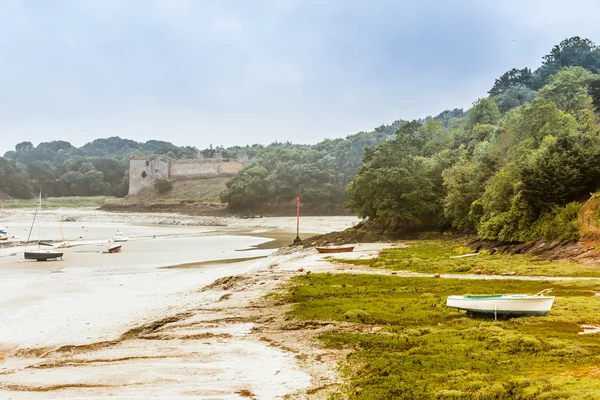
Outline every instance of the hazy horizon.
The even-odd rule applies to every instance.
[[[400,119],[420,118],[454,108],[468,108],[477,98],[485,96],[497,77],[513,67],[535,69],[553,46],[569,36],[582,36],[598,43],[595,17],[600,6],[592,1],[572,1],[567,9],[557,1],[539,1],[486,3],[473,0],[445,2],[400,2],[388,0],[369,2],[266,0],[249,3],[242,1],[90,1],[60,0],[46,3],[32,0],[4,3],[0,19],[8,34],[0,38],[2,85],[0,92],[1,154],[23,141],[39,142],[65,139],[78,147],[97,138],[116,136],[144,142],[153,139],[202,148],[209,146],[280,142],[315,143],[326,138],[343,137]]]

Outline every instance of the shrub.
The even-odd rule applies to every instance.
[[[155,183],[155,188],[158,192],[162,194],[167,192],[171,190],[173,186],[171,182],[167,180],[163,179],[157,179]]]
[[[579,214],[581,210],[581,204],[573,202],[561,207],[555,207],[540,218],[540,229],[541,233],[545,238],[553,240],[556,239],[563,239],[576,241],[580,239],[579,228]]]

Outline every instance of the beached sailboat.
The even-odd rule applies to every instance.
[[[30,259],[40,261],[45,261],[53,259],[62,258],[63,252],[58,251],[54,250],[42,249],[40,247],[40,242],[38,237],[38,249],[33,251],[27,251],[27,243],[24,253],[24,259]],[[41,192],[40,192],[38,209],[36,210],[29,233],[27,241],[28,244],[33,229],[38,212],[41,210]]]
[[[521,294],[477,295],[448,296],[446,305],[449,307],[467,311],[467,315],[476,314],[488,314],[496,316],[517,316],[534,315],[543,316],[549,313],[554,301],[554,296],[547,296],[553,289],[546,289],[534,295]]]
[[[128,241],[128,236],[118,230],[117,231],[113,237],[113,241],[116,242],[124,242]]]

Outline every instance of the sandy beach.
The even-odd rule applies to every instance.
[[[65,250],[64,260],[44,262],[21,261],[22,248],[4,247],[0,252],[0,397],[9,399],[174,398],[239,399],[314,398],[320,388],[325,388],[338,381],[334,361],[297,328],[291,330],[281,308],[265,299],[264,295],[277,288],[300,268],[336,268],[312,250],[288,254],[272,254],[284,243],[289,243],[295,236],[295,218],[267,218],[219,222],[216,227],[199,217],[106,213],[90,210],[54,210],[41,213],[32,235],[39,234],[44,240],[61,240],[58,220],[62,220],[64,236],[77,246]],[[357,221],[349,217],[315,217],[303,219],[303,232],[319,233],[346,228]],[[0,223],[7,226],[18,242],[29,227],[31,214],[28,210],[12,210]],[[131,237],[119,255],[102,253],[117,228]]]

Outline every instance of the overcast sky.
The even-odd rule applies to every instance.
[[[22,141],[66,140],[78,146],[99,137],[119,136],[140,141],[156,139],[203,148],[209,145],[267,144],[275,140],[314,143],[325,138],[341,137],[400,119],[418,118],[454,107],[468,108],[472,102],[486,94],[496,77],[512,67],[537,67],[551,47],[567,37],[578,35],[600,43],[597,18],[600,13],[600,1],[515,1],[281,0],[0,0],[0,154]]]

